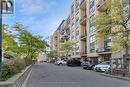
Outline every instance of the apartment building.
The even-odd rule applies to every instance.
[[[70,14],[70,26],[71,40],[74,41],[72,40],[76,41],[76,44],[75,49],[71,54],[71,58],[82,59],[88,58],[86,59],[91,60],[97,60],[102,61],[109,60],[111,56],[111,53],[109,47],[111,44],[111,38],[109,38],[106,40],[105,41],[103,37],[100,41],[97,41],[96,38],[96,33],[94,25],[94,17],[98,14],[99,8],[98,4],[102,2],[99,0],[73,0],[72,2]]]
[[[67,17],[67,19],[63,22],[61,27],[60,30],[60,56],[64,56],[63,52],[64,53],[63,43],[64,44],[66,42],[70,40],[70,17],[71,16]]]
[[[72,0],[72,3],[70,7],[70,16],[60,24],[60,29],[58,29],[58,32],[60,32],[57,37],[60,39],[56,40],[56,46],[61,44],[57,44],[59,40],[64,42],[68,40],[77,42],[75,43],[77,44],[73,47],[75,48],[71,53],[71,58],[74,59],[78,59],[82,60],[86,59],[91,60],[106,61],[111,59],[109,58],[116,57],[121,57],[122,53],[116,54],[118,55],[112,55],[114,54],[110,52],[110,49],[112,45],[112,42],[111,37],[109,37],[105,38],[103,37],[99,39],[98,40],[96,36],[97,32],[94,25],[94,19],[98,14],[98,13],[104,9],[104,6],[105,0]],[[61,48],[56,48],[62,50],[62,46],[58,46]],[[67,36],[66,31],[68,28],[68,34]],[[69,20],[69,22],[66,21]]]
[[[56,56],[58,57],[60,54],[59,53],[60,45],[59,41],[60,43],[60,32],[59,28],[53,33],[52,38],[51,45],[52,43],[51,47],[52,45],[51,49],[52,47],[52,51],[54,51]]]
[[[70,34],[71,41],[75,41],[76,43],[77,44],[73,47],[75,48],[71,54],[71,58],[80,59],[86,58],[87,54],[87,46],[86,41],[87,41],[86,37],[87,39],[86,23],[86,3],[82,2],[79,0],[73,0],[72,2],[70,14],[70,30],[71,36]],[[84,6],[85,3],[85,8]]]
[[[70,22],[70,16],[65,20],[63,20],[55,32],[53,33],[52,38],[52,44],[51,42],[52,46],[52,50],[56,52],[58,57],[62,56],[63,46],[62,48],[62,43],[66,42],[66,41],[70,40],[70,24],[69,26]]]

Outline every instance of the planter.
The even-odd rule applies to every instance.
[[[32,66],[33,65],[29,66],[24,70],[20,73],[19,73],[6,81],[4,81],[0,82],[0,87],[21,87],[26,78],[31,70]]]

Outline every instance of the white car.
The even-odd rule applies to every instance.
[[[57,62],[56,60],[56,65],[66,65],[66,61],[62,60],[58,60]]]
[[[103,62],[95,66],[94,69],[95,71],[99,71],[104,72],[109,70],[110,68],[110,61],[107,61]]]

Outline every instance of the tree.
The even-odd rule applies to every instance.
[[[63,51],[62,49],[61,54],[66,58],[68,58],[70,52],[74,50],[74,47],[76,43],[72,41],[67,41],[63,43],[61,43]]]
[[[95,24],[97,32],[97,37],[99,38],[103,38],[101,37],[106,38],[108,36],[110,36],[112,39],[112,52],[118,52],[124,50],[125,55],[124,60],[124,68],[126,68],[126,59],[128,56],[128,54],[130,46],[130,37],[129,39],[130,29],[129,25],[130,23],[130,1],[128,0],[105,0],[105,4],[104,4],[105,6],[102,11],[99,12],[95,19]]]
[[[17,55],[16,50],[18,46],[17,42],[15,41],[16,37],[12,32],[9,26],[10,25],[3,24],[2,27],[2,38],[3,36],[2,45],[3,49],[5,54],[8,54]]]
[[[34,35],[28,31],[27,31],[26,27],[25,27],[21,24],[20,23],[16,23],[13,27],[17,33],[16,35],[18,40],[19,48],[19,54],[24,55],[26,56],[27,60],[33,61],[31,60],[38,60],[36,59],[38,55],[39,54],[45,51],[45,49],[48,45],[45,40],[41,39],[43,38],[37,35]]]
[[[50,51],[46,53],[48,59],[51,59],[55,57],[55,55],[54,51]]]

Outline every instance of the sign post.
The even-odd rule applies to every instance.
[[[1,67],[2,63],[2,0],[0,0],[0,73],[1,75],[2,67],[1,69],[2,65]]]
[[[14,12],[14,0],[0,0],[0,75],[2,71],[2,15],[5,14],[13,14]]]

